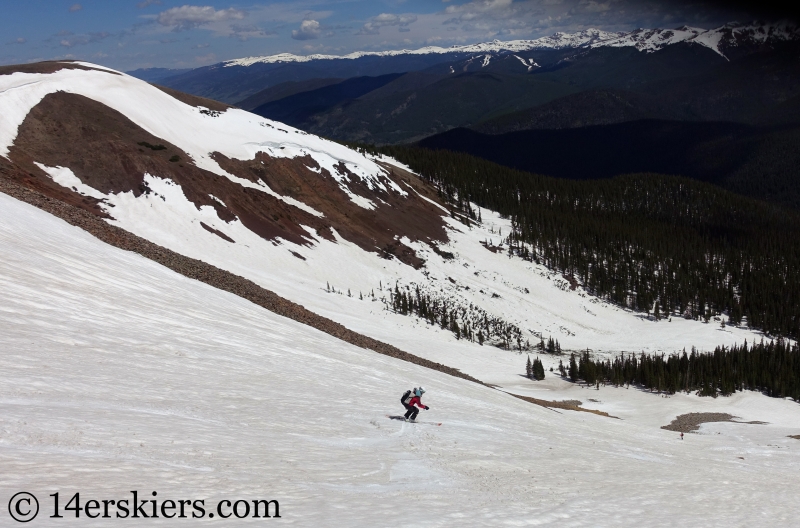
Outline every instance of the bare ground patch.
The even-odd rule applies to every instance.
[[[686,433],[697,431],[702,423],[727,422],[745,424],[766,424],[766,422],[757,421],[743,422],[735,420],[735,416],[725,413],[688,413],[676,417],[669,425],[663,426],[660,428],[667,430]]]
[[[787,437],[795,439],[800,440],[800,435],[790,435]]]
[[[544,407],[555,409],[560,409],[590,413],[606,417],[618,419],[619,418],[602,411],[592,409],[588,409],[581,407],[582,402],[578,400],[548,401],[535,398],[508,393],[509,394],[525,401]]]

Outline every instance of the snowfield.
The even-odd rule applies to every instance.
[[[793,526],[800,511],[795,489],[800,463],[800,442],[786,436],[800,433],[798,404],[747,393],[715,400],[679,395],[668,399],[630,389],[584,390],[552,378],[538,384],[518,377],[513,390],[551,399],[590,398],[620,419],[541,408],[498,391],[355,347],[264,310],[240,298],[183,277],[137,255],[105,245],[79,229],[5,195],[0,195],[0,460],[0,495],[5,500],[22,489],[38,495],[42,508],[36,526],[84,525],[87,521],[49,520],[50,494],[59,491],[62,498],[79,491],[83,500],[129,498],[131,489],[163,499],[203,499],[208,513],[223,499],[278,499],[283,523],[298,526]],[[677,433],[661,430],[677,413],[711,410],[729,412],[744,419],[768,421],[769,425],[709,424],[680,442]],[[419,383],[428,388],[421,417],[444,425],[406,424],[385,418],[400,411],[399,395]],[[94,519],[95,526],[117,526],[120,520]],[[265,521],[249,519],[219,523],[227,526]],[[0,525],[14,525],[3,507]],[[126,520],[134,526],[159,523]]]

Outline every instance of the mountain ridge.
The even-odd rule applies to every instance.
[[[691,42],[707,47],[725,57],[725,51],[747,42],[760,44],[800,39],[800,27],[787,21],[773,24],[755,22],[748,24],[731,22],[717,28],[707,29],[684,26],[673,29],[654,28],[650,29],[638,28],[629,32],[610,32],[592,28],[572,33],[558,32],[552,35],[530,40],[494,41],[465,45],[454,45],[448,48],[429,46],[423,48],[381,51],[358,51],[343,55],[327,55],[323,54],[299,55],[284,53],[273,55],[247,57],[225,61],[219,64],[227,67],[277,63],[308,62],[326,60],[353,60],[369,56],[384,57],[410,55],[503,52],[514,52],[549,49],[554,50],[606,47],[634,47],[640,51],[652,52],[680,42]]]

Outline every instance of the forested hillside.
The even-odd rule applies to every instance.
[[[495,210],[511,218],[515,229],[507,236],[508,252],[544,264],[580,282],[589,292],[624,307],[651,314],[656,318],[684,317],[722,324],[745,324],[773,335],[800,337],[800,214],[732,193],[711,185],[685,178],[652,174],[631,174],[600,181],[576,181],[546,177],[511,169],[465,154],[404,146],[362,147],[397,158],[432,182],[451,205],[475,220],[479,215],[469,202]]]

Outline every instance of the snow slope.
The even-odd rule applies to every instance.
[[[20,126],[29,112],[47,95],[58,91],[86,96],[123,114],[146,131],[175,145],[190,155],[196,166],[233,181],[275,195],[266,185],[258,185],[233,175],[222,169],[210,154],[217,151],[231,159],[252,160],[257,152],[264,152],[275,158],[294,158],[308,155],[335,178],[339,178],[342,189],[348,191],[336,166],[341,163],[371,189],[385,190],[384,170],[358,153],[339,144],[232,107],[223,113],[203,113],[204,109],[184,104],[148,83],[106,68],[84,63],[77,63],[93,69],[64,69],[51,73],[16,73],[0,76],[0,156],[7,157]],[[312,214],[320,213],[289,197],[280,197],[286,202]],[[359,205],[368,207],[365,203],[354,200]],[[393,188],[403,194],[403,189]]]
[[[141,257],[103,244],[84,232],[30,206],[0,194],[0,462],[0,494],[4,499],[23,489],[36,494],[47,512],[49,494],[59,491],[64,497],[80,491],[82,499],[130,498],[130,490],[157,491],[160,499],[204,499],[207,512],[223,499],[278,499],[283,522],[298,526],[480,526],[557,524],[561,526],[609,525],[620,526],[791,526],[800,512],[793,488],[800,465],[800,442],[785,437],[800,432],[800,416],[795,403],[746,394],[713,400],[684,396],[666,399],[622,389],[592,391],[529,383],[518,391],[547,389],[555,396],[589,395],[609,403],[623,420],[567,411],[559,413],[523,402],[497,391],[355,347],[261,309],[244,300],[177,275]],[[745,420],[763,419],[771,425],[710,424],[681,442],[676,434],[655,427],[678,413],[710,409],[732,411]],[[421,382],[427,387],[425,419],[444,422],[441,427],[390,421],[384,415],[398,413],[400,392]],[[77,525],[64,519],[54,522],[41,513],[36,525]],[[117,526],[119,519],[95,519],[93,526]],[[0,525],[12,524],[4,507],[0,513]]]
[[[474,306],[523,330],[523,342],[537,343],[540,338],[556,338],[565,350],[591,350],[596,353],[645,352],[672,352],[695,346],[702,350],[760,339],[761,335],[746,329],[674,318],[656,321],[598,300],[578,288],[572,291],[566,279],[538,265],[486,249],[498,245],[510,230],[510,222],[487,210],[482,211],[483,225],[468,228],[453,219],[446,218],[449,242],[441,248],[455,256],[447,260],[425,243],[399,239],[427,262],[421,270],[365,250],[333,233],[334,241],[321,238],[307,228],[310,244],[300,245],[282,239],[266,240],[238,220],[222,221],[212,206],[197,207],[180,185],[157,174],[145,174],[145,183],[153,192],[136,196],[131,192],[103,193],[85,184],[68,168],[37,163],[57,184],[102,200],[101,206],[114,218],[109,222],[162,246],[245,277],[351,329],[395,345],[404,350],[460,369],[482,380],[504,386],[515,381],[525,362],[515,353],[458,339],[451,333],[414,318],[390,313],[380,299],[388,299],[390,287],[417,287],[461,306]],[[342,146],[238,110],[230,110],[213,118],[132,77],[97,71],[62,70],[50,75],[22,74],[0,76],[0,108],[9,110],[0,113],[0,147],[8,149],[26,112],[47,93],[57,90],[79,93],[117,109],[141,127],[190,152],[196,164],[245,186],[275,194],[269,187],[225,173],[207,153],[216,150],[228,156],[249,159],[262,150],[272,156],[311,155],[324,166],[340,159],[374,186],[390,185],[409,196],[417,191],[381,176],[388,172],[377,163],[397,163],[387,159],[369,159]],[[369,209],[370,200],[351,195],[358,205]],[[287,196],[283,199],[301,208],[309,207]],[[232,243],[207,230],[204,225],[224,234]]]

